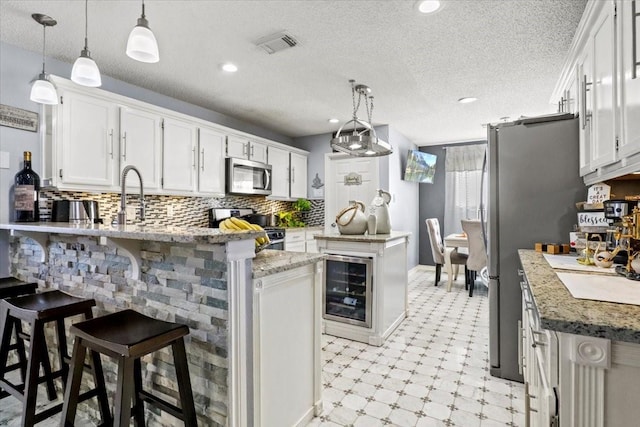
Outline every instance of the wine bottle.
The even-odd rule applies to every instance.
[[[14,198],[15,222],[35,222],[39,221],[39,200],[40,180],[38,175],[32,170],[31,163],[31,151],[24,151],[24,166],[22,170],[15,175]]]

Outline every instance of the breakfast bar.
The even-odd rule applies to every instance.
[[[296,332],[308,335],[302,350],[292,343],[287,351],[308,355],[307,372],[297,372],[289,384],[301,394],[309,388],[307,401],[298,400],[296,407],[284,412],[291,425],[303,425],[320,411],[320,332],[319,291],[322,255],[271,251],[255,254],[254,238],[262,235],[260,231],[223,232],[218,229],[139,226],[135,225],[117,226],[59,223],[0,223],[0,232],[9,233],[11,276],[26,281],[37,281],[39,291],[57,289],[66,293],[96,300],[95,317],[129,308],[153,318],[186,324],[191,332],[186,338],[186,350],[198,422],[200,426],[247,425],[261,410],[268,414],[268,393],[259,387],[271,386],[277,382],[263,371],[262,383],[253,376],[261,360],[278,361],[280,348],[271,344],[272,334],[259,331],[261,316],[279,324],[285,337],[292,322],[285,317],[268,317],[278,298],[265,298],[269,287],[282,290],[280,283],[286,282],[286,289],[293,289],[292,297],[298,295],[301,299],[288,301],[300,304],[299,310],[308,313],[308,329],[301,329],[301,321]],[[167,400],[177,402],[177,385],[171,352],[164,349],[142,359],[143,384]],[[173,418],[160,412],[146,411],[149,424],[172,426]],[[115,380],[108,374],[116,371],[114,362],[104,359],[108,394],[114,394]],[[97,405],[88,407],[89,417],[98,419]],[[261,311],[254,310],[261,297]],[[54,331],[46,330],[47,337]]]

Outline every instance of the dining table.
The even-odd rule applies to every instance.
[[[455,250],[462,247],[464,248],[468,248],[468,241],[466,233],[453,233],[444,237],[444,243],[445,251],[444,255],[445,261],[445,270],[447,273],[447,291],[450,293],[454,278],[454,267],[451,262],[451,253]]]

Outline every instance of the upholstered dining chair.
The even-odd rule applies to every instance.
[[[435,286],[437,286],[440,280],[442,267],[445,262],[445,248],[440,231],[440,226],[437,218],[429,218],[425,220],[428,231],[433,257],[435,263],[436,269]],[[467,259],[467,254],[459,253],[455,248],[451,254],[451,262],[454,268],[454,280],[457,279],[459,265],[466,265]],[[466,266],[465,269],[465,280],[467,276]]]
[[[469,255],[466,264],[466,270],[467,274],[466,281],[469,286],[469,296],[473,295],[475,280],[478,273],[487,266],[487,253],[482,234],[482,223],[478,220],[461,220],[462,229],[466,233],[468,241]]]

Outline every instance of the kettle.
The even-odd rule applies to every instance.
[[[370,213],[376,217],[376,234],[389,234],[391,230],[391,226],[388,205],[391,200],[391,194],[388,192],[378,188],[377,195],[373,199],[370,206]]]
[[[350,201],[351,205],[341,210],[336,217],[336,221],[340,233],[347,235],[355,235],[364,234],[367,229],[367,219],[364,212],[366,206],[360,201]]]

